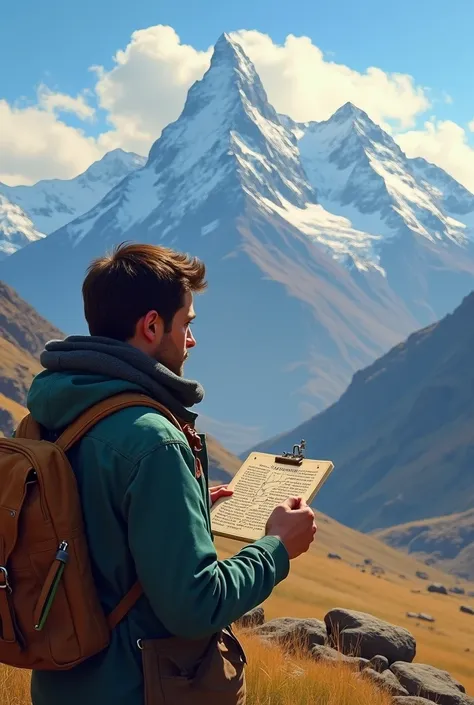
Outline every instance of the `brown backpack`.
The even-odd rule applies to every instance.
[[[99,601],[92,576],[78,490],[74,474],[65,452],[100,420],[113,413],[130,406],[144,406],[154,408],[165,415],[180,429],[180,424],[166,408],[146,395],[125,393],[107,399],[90,408],[70,425],[54,443],[41,439],[39,426],[29,414],[19,425],[14,438],[0,438],[0,663],[19,668],[42,670],[68,670],[107,647],[109,643],[111,630],[121,621],[142,594],[141,587],[137,581],[109,615],[105,615]]]

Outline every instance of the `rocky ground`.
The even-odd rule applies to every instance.
[[[433,702],[442,705],[474,705],[474,698],[467,694],[464,686],[447,672],[426,664],[414,662],[416,655],[416,639],[407,629],[381,620],[367,613],[337,608],[329,611],[323,621],[316,619],[281,618],[265,621],[264,609],[259,607],[243,617],[237,624],[241,629],[250,630],[270,646],[277,643],[290,653],[303,652],[310,658],[327,663],[338,663],[343,662],[360,673],[360,678],[366,678],[392,696],[394,705],[428,705]]]

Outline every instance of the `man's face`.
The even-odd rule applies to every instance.
[[[183,377],[184,363],[188,356],[188,351],[197,344],[191,331],[191,324],[195,316],[192,292],[186,292],[183,301],[183,306],[176,313],[173,319],[170,332],[164,334],[154,353],[154,358],[176,374]]]

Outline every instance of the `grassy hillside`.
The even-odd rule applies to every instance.
[[[423,560],[429,557],[436,562],[439,567],[451,573],[474,580],[474,509],[465,512],[422,521],[412,522],[392,527],[373,534],[390,546],[403,550]]]
[[[262,444],[258,450],[279,452],[289,449],[302,438],[306,439],[308,457],[333,460],[336,469],[317,498],[322,511],[356,528],[369,531],[411,521],[466,511],[474,507],[474,478],[472,470],[474,459],[474,366],[472,361],[474,346],[474,293],[467,297],[456,311],[436,324],[414,334],[369,367],[355,375],[350,386],[337,403],[292,431]]]

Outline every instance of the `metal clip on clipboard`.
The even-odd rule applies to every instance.
[[[302,439],[300,444],[294,444],[292,453],[285,452],[280,456],[275,456],[275,463],[294,465],[300,467],[305,457],[303,452],[306,447],[306,443],[304,439]]]

